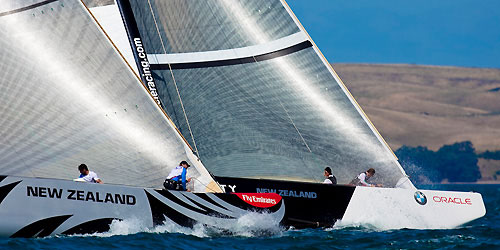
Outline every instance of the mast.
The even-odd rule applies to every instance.
[[[219,192],[222,190],[218,183],[214,181],[210,173],[206,169],[201,162],[197,150],[193,150],[193,149],[169,116],[165,111],[162,103],[159,97],[156,83],[150,68],[150,64],[146,55],[140,34],[137,28],[137,24],[133,15],[129,2],[117,0],[116,2],[119,9],[132,51],[140,77],[135,72],[120,52],[118,48],[113,44],[115,48],[120,54],[129,67],[134,73],[143,86],[154,100],[158,108],[169,123],[170,127],[175,130],[180,138],[184,141],[185,146],[189,148],[186,152],[188,158],[193,164],[197,170],[203,177],[198,180],[205,186],[209,192]],[[95,17],[94,19],[104,33],[106,33]],[[107,38],[112,42],[108,35],[106,34]],[[195,153],[197,155],[190,155]],[[88,12],[92,15],[90,11]]]

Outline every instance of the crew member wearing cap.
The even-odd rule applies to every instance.
[[[192,178],[188,178],[186,181],[187,169],[191,166],[185,161],[181,161],[179,165],[171,171],[164,183],[164,187],[167,189],[174,190],[181,190],[186,191],[184,190],[190,191],[186,189],[186,182],[190,182]]]

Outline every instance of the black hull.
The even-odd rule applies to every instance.
[[[242,192],[263,193],[267,192],[279,194],[283,199],[287,207],[285,213],[285,217],[283,223],[286,226],[292,226],[296,228],[317,227],[325,227],[332,226],[337,220],[342,219],[354,193],[355,187],[343,185],[332,185],[300,182],[259,179],[233,178],[231,177],[214,177],[228,193],[235,192]]]

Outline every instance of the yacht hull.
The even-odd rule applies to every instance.
[[[382,188],[341,185],[331,185],[299,182],[223,177],[214,177],[227,192],[274,192],[282,196],[287,206],[283,223],[287,226],[291,226],[299,228],[307,227],[354,226],[361,226],[380,229],[396,229],[403,228],[426,229],[441,229],[454,228],[481,217],[485,215],[486,211],[481,194],[472,192],[461,192],[426,190],[419,190],[395,188]]]
[[[266,218],[270,218],[279,224],[283,218],[285,207],[281,198],[277,195],[268,196],[260,194],[191,193],[191,192],[163,190],[116,185],[85,183],[54,179],[17,177],[11,176],[0,176],[0,236],[7,237],[41,237],[55,235],[85,234],[108,231],[113,221],[132,220],[145,228],[151,228],[157,225],[169,224],[176,226],[189,228],[199,223],[208,226],[223,229],[229,229],[243,216],[253,213],[267,213]]]

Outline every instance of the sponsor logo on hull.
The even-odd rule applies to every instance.
[[[472,205],[471,199],[469,198],[452,197],[440,196],[433,196],[433,201],[437,203],[453,204],[460,205]]]
[[[266,208],[271,207],[277,204],[281,201],[282,197],[275,193],[235,193],[238,197],[247,203],[253,206],[262,208]]]
[[[161,104],[158,93],[157,91],[155,82],[150,69],[150,64],[147,58],[142,42],[140,38],[137,37],[133,39],[135,48],[135,51],[138,58],[137,64],[139,65],[141,73],[141,77],[148,88],[150,92],[157,104]]]
[[[425,195],[425,194],[420,191],[417,191],[414,193],[414,197],[417,203],[419,203],[421,205],[425,205],[427,203],[427,199]]]

